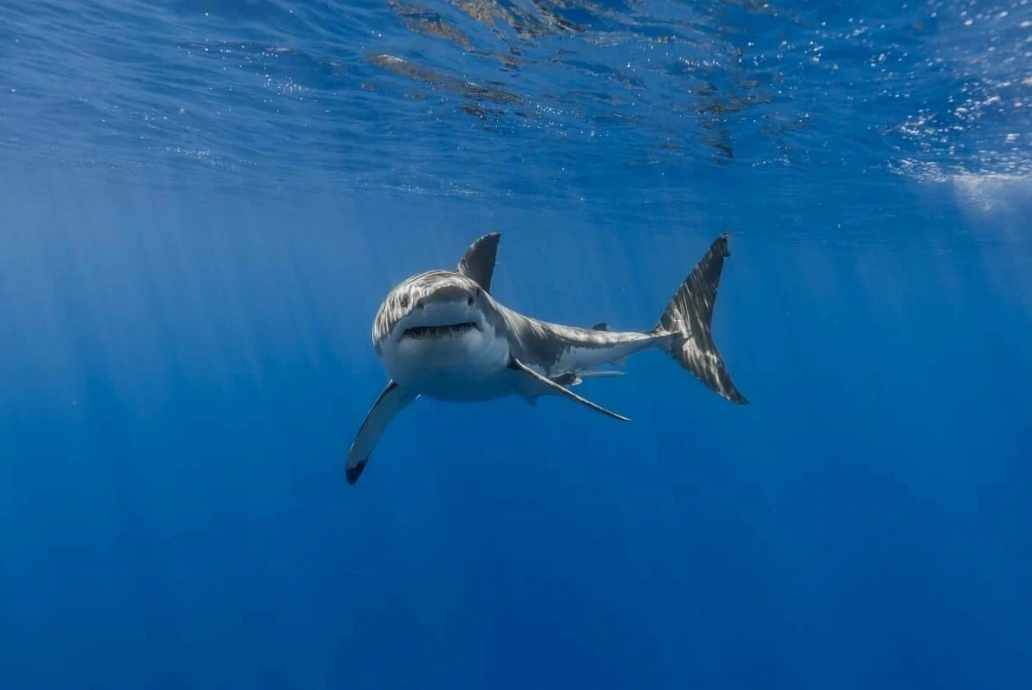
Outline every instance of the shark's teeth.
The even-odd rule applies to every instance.
[[[442,325],[438,326],[422,326],[412,327],[405,330],[402,337],[423,338],[430,338],[441,337],[449,335],[456,335],[477,329],[476,323],[472,322],[462,322],[464,323]]]

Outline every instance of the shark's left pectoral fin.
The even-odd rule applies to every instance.
[[[529,377],[547,389],[571,399],[597,412],[621,421],[631,421],[630,419],[607,409],[575,393],[559,383],[535,371],[514,357],[510,360],[509,368]]]
[[[394,416],[418,396],[401,387],[393,379],[385,387],[367,414],[348,452],[346,468],[346,477],[349,484],[355,484],[370,459],[372,451],[383,432]]]

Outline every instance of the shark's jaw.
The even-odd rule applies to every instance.
[[[402,339],[410,338],[417,339],[431,339],[453,337],[458,337],[471,330],[479,330],[480,328],[475,320],[450,324],[413,326],[405,329],[401,335]]]

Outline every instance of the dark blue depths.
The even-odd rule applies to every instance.
[[[494,17],[475,19],[468,4],[179,3],[161,11],[114,1],[74,11],[58,3],[0,9],[7,58],[0,66],[0,210],[0,685],[14,689],[77,688],[1020,688],[1032,681],[1031,415],[1026,392],[1032,377],[1032,172],[1025,101],[1032,102],[1026,7],[952,3],[826,9],[659,5],[484,3]],[[409,273],[452,265],[475,235],[503,231],[493,292],[509,306],[552,321],[651,328],[670,294],[716,234],[729,230],[732,244],[716,311],[714,336],[749,407],[728,405],[658,352],[629,360],[624,378],[587,381],[579,391],[635,420],[624,426],[558,399],[461,405],[419,400],[388,431],[358,487],[344,484],[343,453],[384,378],[368,340],[372,317],[386,290]]]

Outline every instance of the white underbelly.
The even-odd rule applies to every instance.
[[[506,339],[491,336],[479,330],[471,330],[456,334],[424,338],[404,337],[386,344],[382,354],[384,365],[393,380],[417,393],[431,397],[449,400],[478,400],[498,397],[512,392],[510,379],[506,376],[509,357],[509,348]]]

